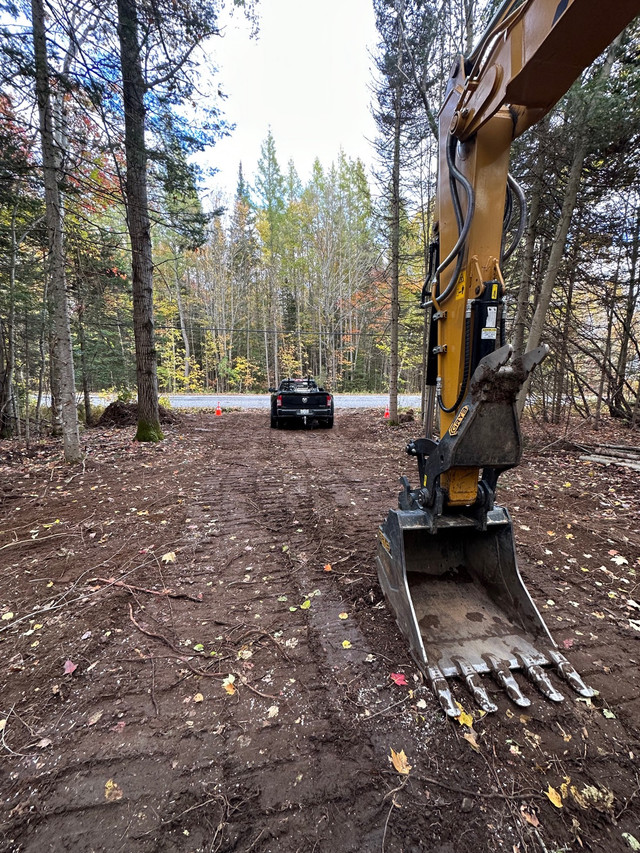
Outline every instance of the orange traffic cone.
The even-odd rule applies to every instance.
[[[384,413],[384,417],[385,419],[389,419],[390,415],[389,410],[389,406],[387,405]]]
[[[215,410],[215,415],[217,416],[221,416],[222,414],[222,410],[220,404],[220,403],[218,400],[217,406]]]

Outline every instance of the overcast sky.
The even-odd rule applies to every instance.
[[[377,41],[371,0],[259,0],[260,31],[258,39],[249,39],[249,29],[237,12],[223,38],[213,39],[214,57],[222,90],[229,96],[224,105],[227,118],[237,126],[231,137],[220,141],[208,152],[207,165],[217,167],[221,174],[211,182],[230,194],[236,189],[238,165],[241,160],[245,177],[251,182],[256,169],[261,145],[271,128],[281,169],[285,172],[289,159],[293,159],[303,182],[309,177],[312,163],[317,156],[325,166],[336,160],[341,147],[350,158],[361,157],[367,164],[373,160],[369,141],[376,134],[370,110],[371,64],[370,51]]]

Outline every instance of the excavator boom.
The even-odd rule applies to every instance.
[[[501,266],[516,246],[504,247],[504,213],[515,203],[520,208],[518,235],[523,233],[526,218],[524,195],[508,171],[511,142],[550,110],[580,74],[640,11],[640,0],[620,0],[606,7],[595,0],[505,0],[470,57],[458,56],[453,64],[439,116],[439,160],[437,202],[438,239],[434,280],[424,284],[421,306],[431,314],[427,374],[428,404],[426,436],[409,443],[408,452],[417,458],[419,483],[415,489],[404,476],[397,509],[391,509],[378,534],[377,568],[381,586],[414,657],[450,717],[461,713],[446,680],[454,675],[464,680],[478,703],[487,711],[497,708],[480,676],[489,672],[519,706],[530,704],[511,671],[520,669],[549,700],[561,701],[563,697],[548,675],[548,667],[582,696],[594,695],[557,648],[519,573],[509,511],[494,504],[498,475],[520,463],[522,447],[516,400],[531,371],[547,356],[545,345],[514,359],[504,333],[505,289]],[[433,438],[433,407],[438,404],[440,438]]]

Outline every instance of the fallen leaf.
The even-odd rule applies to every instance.
[[[346,649],[348,649],[352,647],[352,645],[349,640],[344,640],[342,643],[342,647]]]
[[[348,613],[344,612],[341,612],[339,615],[339,619],[344,620],[348,619]]]
[[[603,716],[608,719],[615,719],[616,717],[614,713],[605,707],[603,710]]]
[[[64,673],[67,674],[71,674],[77,669],[77,665],[73,663],[70,659],[67,659],[67,660],[64,665]]]
[[[391,673],[390,676],[391,680],[398,686],[408,686],[408,683],[404,674],[402,673]]]
[[[177,558],[175,552],[171,551],[166,553],[160,558],[163,563],[175,563]]]
[[[558,791],[549,784],[547,791],[544,792],[545,794],[554,806],[559,809],[563,807],[562,799]]]
[[[634,851],[640,851],[640,842],[632,834],[625,832],[622,833],[622,837],[626,842],[630,849]]]
[[[6,718],[0,720],[0,732],[4,731],[4,730],[6,726],[7,720]]]
[[[391,747],[391,760],[393,765],[397,772],[403,775],[408,775],[412,767],[408,762],[407,758],[403,750],[397,752]]]
[[[205,649],[204,648],[203,644],[199,643],[193,646],[193,649],[196,651],[202,651]]]
[[[306,610],[310,608],[311,606],[311,601],[307,598],[300,606],[301,609]]]
[[[119,801],[123,796],[123,791],[113,779],[109,779],[105,784],[105,799],[110,802]]]
[[[202,693],[199,692],[194,695],[193,700],[195,703],[199,703],[203,701],[204,697]]]
[[[473,717],[465,711],[463,707],[460,703],[456,701],[456,705],[460,711],[460,714],[457,719],[460,725],[465,725],[471,728],[473,725]]]
[[[6,612],[1,617],[3,621],[7,621],[12,619],[14,617],[14,613],[12,612]]]
[[[279,707],[275,705],[272,705],[268,710],[268,717],[270,718],[274,718],[278,716],[279,712]]]
[[[463,738],[469,742],[472,747],[476,752],[480,752],[480,748],[476,738],[475,732],[473,730],[463,734]]]
[[[616,555],[611,558],[612,563],[613,562],[619,566],[624,565],[628,565],[628,560],[624,557],[620,555]]]
[[[332,570],[332,566],[329,564],[325,564],[324,569],[325,572],[331,572]]]
[[[538,827],[540,824],[538,819],[534,812],[531,812],[523,803],[520,808],[521,815],[526,822],[535,827]]]
[[[235,675],[229,674],[222,682],[223,689],[230,695],[235,694],[236,690],[234,685],[235,679]]]
[[[594,808],[601,812],[612,812],[614,801],[614,796],[613,792],[604,786],[600,788],[595,786],[590,785],[584,787],[580,792],[575,786],[571,786],[570,791],[573,798],[581,808],[585,809]]]
[[[88,726],[92,726],[100,720],[103,715],[103,710],[100,710],[91,715],[88,720],[87,723]]]
[[[45,748],[50,747],[52,743],[51,739],[47,738],[42,738],[41,740],[37,742],[36,746],[40,748]]]

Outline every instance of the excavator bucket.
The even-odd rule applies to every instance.
[[[380,584],[401,631],[409,641],[411,654],[429,681],[445,712],[454,717],[460,713],[447,683],[447,677],[463,678],[479,706],[488,713],[497,710],[479,676],[490,673],[518,706],[525,707],[530,704],[510,670],[521,669],[548,699],[560,702],[563,698],[543,668],[552,665],[563,679],[582,696],[594,696],[568,661],[558,650],[545,623],[527,591],[517,566],[511,521],[505,508],[495,507],[489,514],[486,531],[477,531],[473,520],[460,516],[433,531],[422,510],[391,510],[379,531],[377,566]]]
[[[513,405],[514,392],[533,365],[546,355],[543,349],[507,368],[511,348],[506,347],[481,361],[464,404],[465,415],[461,425],[437,442],[419,438],[407,450],[418,457],[422,488],[412,492],[405,477],[397,511],[392,509],[378,531],[377,567],[380,584],[400,629],[409,642],[411,654],[428,680],[446,713],[454,717],[461,714],[446,680],[455,676],[464,680],[479,706],[488,712],[497,710],[481,676],[489,673],[518,706],[531,705],[511,671],[520,670],[550,700],[560,702],[563,698],[545,670],[551,665],[563,681],[585,698],[594,694],[559,650],[527,590],[518,569],[511,519],[506,509],[493,503],[492,497],[498,472],[518,464],[520,452],[519,428]],[[474,460],[477,446],[487,447],[486,436],[501,428],[500,455],[484,456],[485,472],[479,484],[479,505],[445,510],[438,481],[441,471]]]

